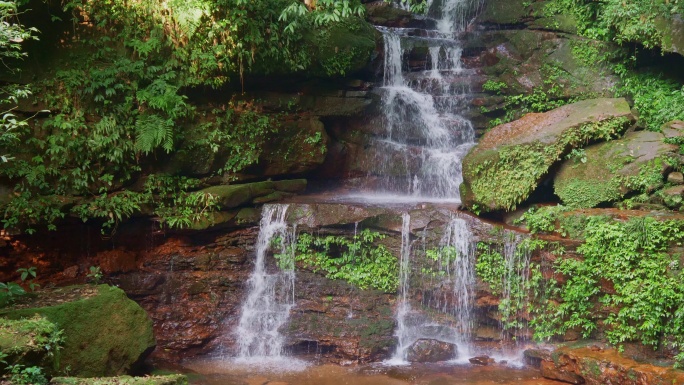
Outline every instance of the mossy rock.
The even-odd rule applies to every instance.
[[[157,376],[135,377],[126,376],[112,377],[88,378],[64,377],[54,377],[50,382],[51,385],[188,385],[188,378],[184,375],[166,375],[164,376]]]
[[[53,368],[59,363],[59,355],[58,346],[61,339],[59,327],[41,316],[26,319],[14,320],[0,318],[0,352],[6,355],[3,359],[5,365],[13,365],[18,364],[26,366],[36,366]],[[0,362],[0,368],[4,367],[3,362]]]
[[[662,17],[656,19],[656,28],[662,37],[661,40],[661,48],[667,52],[677,53],[684,56],[684,18],[680,15],[674,15],[670,20]]]
[[[156,346],[151,321],[144,310],[127,296],[121,289],[105,285],[95,287],[84,286],[61,288],[37,296],[34,302],[1,311],[0,316],[15,320],[34,317],[38,315],[45,318],[63,330],[64,344],[60,353],[59,370],[69,370],[70,374],[87,377],[125,374],[141,362]],[[52,301],[58,304],[45,304]],[[31,307],[34,303],[38,307]]]
[[[523,22],[531,17],[531,7],[525,5],[523,1],[497,0],[491,0],[486,2],[482,11],[478,16],[478,22],[482,23],[507,25],[524,23]]]
[[[314,75],[325,76],[336,76],[353,74],[366,68],[371,63],[372,55],[376,48],[377,31],[366,21],[357,17],[349,17],[339,22],[326,24],[308,35],[309,43],[313,48],[312,57],[312,67]]]
[[[259,198],[269,197],[273,198],[275,193],[280,193],[279,197],[283,197],[290,196],[295,193],[302,193],[305,189],[308,182],[304,179],[296,179],[292,180],[275,182],[271,181],[267,181],[233,185],[221,185],[209,187],[200,191],[203,193],[208,193],[214,195],[217,199],[220,208],[224,210],[234,208],[251,203],[258,203],[264,200]]]
[[[272,139],[263,158],[264,169],[260,174],[266,177],[272,177],[280,175],[290,175],[306,173],[314,170],[324,162],[330,140],[323,124],[318,118],[313,117],[293,122],[284,123],[277,137]]]
[[[517,205],[526,200],[548,173],[550,168],[566,154],[588,142],[609,139],[622,133],[634,120],[626,99],[603,99],[587,100],[567,105],[545,113],[537,114],[528,114],[516,121],[495,127],[486,133],[477,145],[473,147],[463,160],[463,182],[461,186],[462,201],[467,207],[485,210],[514,210]]]
[[[664,143],[665,136],[661,133],[645,131],[626,134],[622,139],[599,143],[588,147],[577,156],[581,159],[572,158],[563,162],[554,179],[555,192],[567,206],[577,208],[591,208],[603,203],[618,201],[627,194],[635,192],[651,192],[663,186],[666,174],[675,161],[677,146]]]

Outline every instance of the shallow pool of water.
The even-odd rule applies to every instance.
[[[408,385],[448,385],[455,384],[483,385],[504,384],[531,385],[557,385],[562,383],[542,378],[537,370],[525,368],[515,368],[499,365],[483,366],[443,364],[416,364],[409,366],[391,367],[378,364],[356,367],[344,367],[333,365],[311,365],[292,359],[284,359],[278,362],[261,363],[257,365],[231,361],[205,360],[186,363],[186,367],[199,374],[191,378],[191,384],[200,385]]]

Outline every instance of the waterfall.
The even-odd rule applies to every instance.
[[[462,115],[468,107],[469,81],[461,65],[461,49],[457,34],[465,28],[468,16],[479,0],[436,0],[430,7],[429,15],[438,20],[439,30],[422,31],[411,29],[377,27],[382,32],[385,46],[383,84],[381,88],[384,120],[382,132],[372,140],[376,151],[372,173],[377,179],[373,186],[374,193],[365,199],[379,198],[400,201],[439,201],[460,202],[459,187],[462,181],[461,170],[461,160],[474,143],[474,131],[471,122]],[[427,48],[429,63],[423,71],[410,71],[406,58],[417,48]]]
[[[454,217],[447,226],[438,246],[439,253],[438,268],[444,275],[438,285],[448,287],[454,300],[428,304],[423,303],[423,307],[435,309],[451,317],[453,321],[447,324],[437,322],[421,308],[412,308],[409,282],[411,268],[410,218],[409,214],[402,214],[402,241],[400,263],[398,303],[396,313],[397,327],[395,332],[398,342],[394,355],[387,363],[393,365],[407,364],[408,351],[412,344],[420,339],[433,339],[455,344],[457,348],[459,363],[471,357],[470,337],[472,326],[471,315],[474,295],[473,290],[475,284],[474,261],[474,239],[465,220]]]
[[[402,213],[402,223],[401,244],[399,270],[399,295],[396,313],[397,327],[395,331],[398,341],[398,345],[394,355],[389,363],[396,364],[405,363],[407,350],[411,343],[415,341],[414,335],[407,324],[407,318],[410,314],[412,309],[409,300],[410,255],[411,251],[410,236],[410,214]]]
[[[483,2],[482,0],[427,0],[428,15],[437,20],[437,28],[441,33],[446,34],[454,32],[462,32],[468,24],[469,18],[472,14],[476,12]]]
[[[277,358],[282,355],[284,339],[279,330],[288,320],[291,308],[294,304],[294,254],[289,246],[294,238],[294,231],[288,229],[286,221],[287,205],[274,205],[264,205],[260,225],[256,246],[256,258],[254,270],[247,282],[248,295],[242,306],[240,321],[235,333],[238,345],[238,358]],[[265,262],[268,251],[275,246],[279,247],[279,270],[272,273],[268,272]]]
[[[441,249],[448,250],[447,256],[452,252],[451,261],[446,260],[447,268],[451,264],[451,268],[447,275],[452,286],[455,301],[452,310],[457,326],[458,331],[455,335],[460,358],[468,358],[471,354],[471,349],[469,344],[473,323],[471,315],[473,306],[475,281],[475,250],[473,236],[465,220],[458,218],[453,218],[449,224],[440,242]]]

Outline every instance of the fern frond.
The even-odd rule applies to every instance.
[[[164,119],[154,114],[141,116],[136,122],[136,135],[135,150],[147,154],[151,153],[160,146],[168,153],[173,150],[173,128],[174,122],[170,119]]]

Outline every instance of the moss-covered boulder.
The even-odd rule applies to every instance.
[[[293,179],[295,180],[271,181],[267,181],[233,185],[222,185],[214,186],[201,190],[201,192],[211,194],[217,197],[218,202],[221,209],[231,209],[242,205],[254,203],[265,203],[282,199],[304,191],[308,182],[304,179]]]
[[[84,377],[103,376],[124,374],[137,365],[155,346],[151,320],[140,306],[128,298],[121,289],[105,285],[98,286],[78,286],[62,288],[42,293],[30,302],[16,305],[12,308],[0,311],[0,317],[16,320],[40,316],[50,321],[63,331],[64,345],[60,352],[59,371],[68,370],[70,374]]]
[[[50,384],[53,385],[187,385],[188,383],[187,377],[183,375],[166,375],[164,376],[157,376],[135,377],[126,376],[114,377],[88,378],[64,377],[55,377],[51,379]]]
[[[579,148],[592,141],[609,139],[623,132],[634,120],[626,99],[610,99],[604,98],[583,101],[561,107],[546,113],[529,114],[516,121],[495,127],[486,133],[478,144],[472,148],[463,161],[463,182],[461,186],[461,195],[463,203],[468,207],[486,210],[511,210],[527,199],[546,175],[551,167],[574,148]]]
[[[627,194],[634,192],[651,192],[663,186],[667,172],[677,161],[675,160],[677,146],[664,142],[665,136],[661,133],[646,131],[627,133],[624,138],[597,144],[588,147],[582,152],[563,162],[554,179],[554,191],[567,206],[581,208],[591,208],[603,203],[618,201]]]
[[[313,73],[320,76],[328,76],[347,75],[361,71],[369,65],[376,47],[377,31],[367,22],[363,19],[352,17],[336,23],[331,23],[321,27],[307,35],[308,43],[312,48],[312,65]]]
[[[659,18],[656,21],[656,28],[662,37],[662,41],[661,46],[664,51],[676,53],[684,56],[684,18],[680,15],[674,15],[671,19]]]
[[[532,8],[521,1],[499,0],[484,1],[483,9],[477,18],[480,23],[491,24],[510,25],[523,23],[527,19],[529,20],[532,16]]]
[[[58,353],[63,339],[61,331],[55,324],[40,316],[26,319],[14,320],[0,318],[0,350],[4,355],[0,364],[0,368],[5,366],[18,364],[26,366],[37,366],[49,368],[54,368],[58,363]]]

